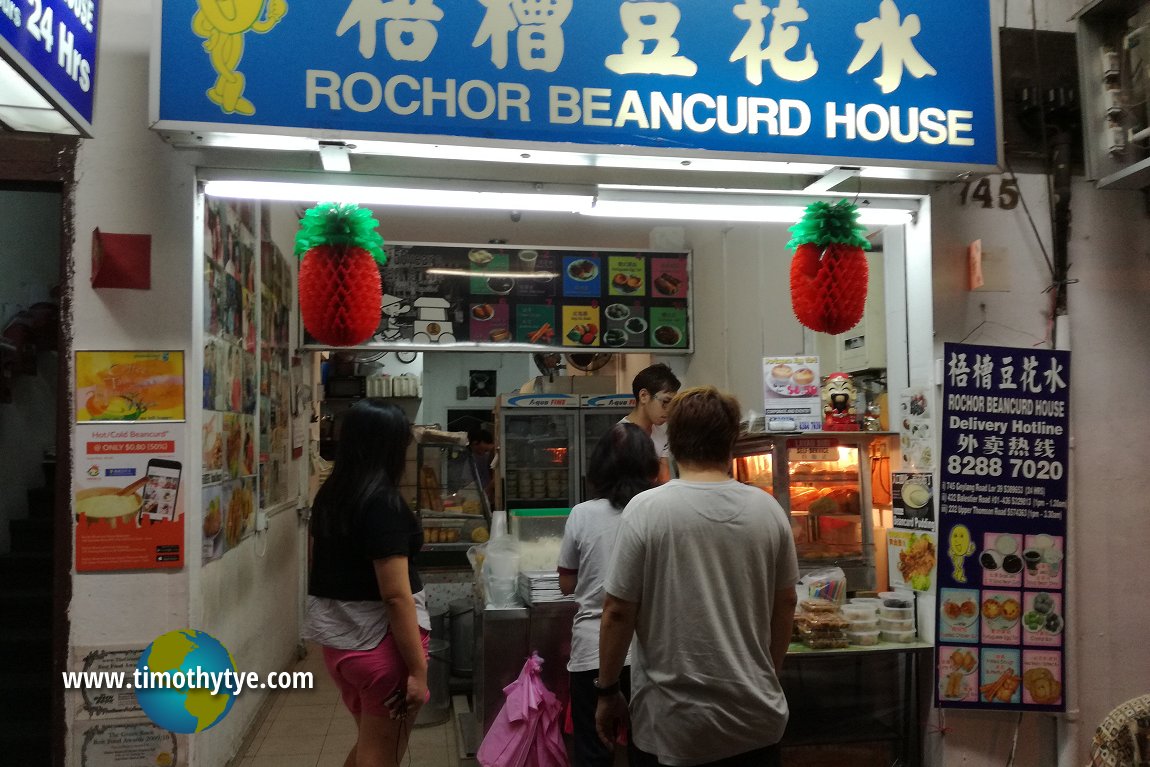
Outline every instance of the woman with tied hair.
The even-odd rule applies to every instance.
[[[311,549],[305,637],[322,645],[325,663],[357,725],[357,740],[344,763],[346,767],[388,767],[399,764],[405,751],[412,722],[427,699],[427,652],[430,628],[423,587],[413,561],[423,542],[421,525],[398,491],[412,434],[411,424],[401,409],[383,399],[362,399],[348,410],[342,422],[334,469],[315,497],[310,528]]]
[[[654,444],[641,427],[630,423],[617,423],[599,441],[590,457],[587,479],[593,498],[574,507],[567,520],[559,558],[559,583],[563,594],[576,594],[577,610],[573,624],[571,650],[568,668],[570,674],[572,717],[574,728],[574,764],[579,767],[613,764],[612,752],[597,736],[595,726],[596,694],[594,682],[598,674],[600,617],[604,598],[603,585],[623,510],[635,495],[654,486],[659,470]],[[629,691],[629,674],[625,663],[620,677],[625,693]]]

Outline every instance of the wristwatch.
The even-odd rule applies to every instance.
[[[593,683],[597,697],[606,697],[616,695],[620,690],[620,685],[619,681],[606,686],[602,686],[599,680],[595,679]]]

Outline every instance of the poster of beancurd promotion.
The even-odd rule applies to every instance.
[[[185,485],[180,457],[184,441],[184,424],[102,424],[83,423],[76,425],[73,478],[76,570],[81,571],[118,571],[183,568],[184,563]]]
[[[763,357],[764,412],[767,431],[820,431],[822,427],[822,403],[820,394],[819,359],[815,356]]]
[[[892,587],[904,586],[917,591],[930,591],[933,587],[933,576],[937,562],[937,549],[936,522],[933,505],[933,475],[923,472],[894,472],[892,476],[893,529],[887,532],[889,582]]]
[[[939,706],[999,710],[1056,712],[1065,711],[1065,637],[1069,631],[1065,600],[1068,498],[1070,353],[1065,351],[947,344],[944,353],[939,502],[939,538],[936,697]]]

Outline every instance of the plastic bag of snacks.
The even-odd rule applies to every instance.
[[[850,624],[835,608],[831,611],[810,611],[804,610],[795,616],[794,625],[797,639],[813,649],[829,649],[846,647],[849,643],[846,632]],[[803,603],[804,607],[810,602],[821,602],[825,600],[808,600]]]
[[[806,586],[809,597],[826,599],[837,605],[843,604],[846,598],[846,577],[844,571],[838,567],[824,569],[811,572],[801,578],[800,583]]]

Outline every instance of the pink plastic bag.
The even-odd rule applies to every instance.
[[[568,761],[559,721],[563,707],[554,694],[545,687],[540,678],[540,670],[543,660],[534,653],[526,662],[518,678],[504,689],[505,703],[478,750],[477,759],[482,767],[566,767]]]

